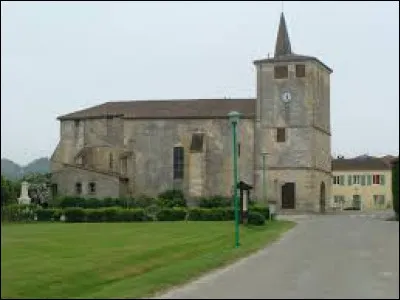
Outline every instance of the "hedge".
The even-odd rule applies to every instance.
[[[249,213],[252,212],[261,213],[259,214],[263,215],[266,220],[268,220],[270,218],[269,213],[269,209],[270,208],[261,206],[254,205],[249,207]]]
[[[249,210],[248,217],[248,225],[252,225],[261,226],[265,224],[265,219],[264,215],[258,212],[250,212]]]
[[[13,205],[9,205],[2,207],[1,213],[2,221],[15,222],[29,222],[34,221],[35,214],[37,209],[37,206],[33,204],[26,205],[16,204],[11,204]]]
[[[156,219],[159,221],[181,221],[186,219],[187,211],[186,209],[177,207],[175,208],[165,208],[160,210],[156,215]]]
[[[61,208],[72,208],[76,207],[85,208],[104,208],[109,207],[132,208],[144,208],[148,207],[152,205],[156,205],[160,200],[142,195],[136,199],[132,198],[111,198],[109,197],[102,199],[91,198],[87,199],[79,197],[71,197],[67,196],[65,197],[61,197],[58,205],[57,206]],[[175,206],[180,206],[181,199],[176,205],[169,200],[163,200],[164,203],[166,201]]]
[[[145,208],[127,209],[115,206],[114,207],[92,208],[72,207],[68,207],[64,209],[42,208],[32,205],[11,205],[3,207],[2,214],[2,220],[14,222],[23,221],[34,221],[36,215],[38,221],[56,221],[60,220],[60,216],[64,214],[66,218],[66,222],[121,222],[144,221],[180,221],[184,220],[197,221],[227,221],[234,220],[234,209],[230,207],[206,208],[193,208],[187,209],[182,207],[164,208],[160,208],[157,204],[153,204]],[[249,207],[249,220],[251,215],[256,215],[255,219],[258,219],[257,214],[263,215],[264,221],[269,218],[269,212],[267,207],[255,206]],[[110,197],[104,201],[107,205],[116,204]],[[95,206],[98,202],[94,200],[90,200],[88,206]],[[70,203],[73,198],[68,199],[63,205]]]
[[[166,208],[183,207],[187,207],[186,199],[185,199],[182,191],[173,189],[172,190],[168,190],[159,194],[157,204],[161,207]]]
[[[145,195],[141,195],[135,199],[133,199],[132,204],[131,202],[132,207],[139,208],[147,208],[151,206],[157,205],[158,199],[154,198]]]
[[[62,213],[62,210],[58,209],[46,209],[40,208],[36,210],[37,221],[59,221]]]
[[[85,210],[86,217],[85,220],[87,222],[123,222],[140,221],[144,221],[151,220],[146,215],[143,209],[124,209],[115,207],[111,208],[89,209]]]
[[[119,221],[125,222],[140,221],[148,221],[152,220],[151,218],[147,217],[144,210],[142,209],[122,209],[118,211],[118,217]]]
[[[86,218],[86,222],[102,222],[106,220],[105,217],[104,209],[87,209],[85,212]]]
[[[213,209],[205,208],[193,208],[188,210],[188,220],[193,221],[225,221],[234,220],[234,210],[231,208],[211,208]]]
[[[233,206],[233,203],[232,198],[229,198],[216,195],[217,196],[212,196],[208,198],[205,197],[201,198],[200,197],[199,205],[200,207],[205,208],[212,208],[225,207],[229,207]]]
[[[66,222],[84,222],[86,218],[86,210],[85,210],[82,208],[66,208],[64,211],[65,216],[66,218]]]
[[[73,208],[69,208],[65,209],[66,222],[121,222],[142,221],[146,221],[151,220],[146,215],[143,209],[124,209],[117,207],[108,207],[110,208],[91,209]]]

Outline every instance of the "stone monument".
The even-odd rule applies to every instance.
[[[31,203],[31,199],[28,194],[28,191],[29,183],[24,181],[24,182],[21,183],[21,193],[19,198],[18,199],[18,203],[21,204],[29,204]]]

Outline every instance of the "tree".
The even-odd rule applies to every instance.
[[[4,205],[13,204],[17,203],[17,199],[19,194],[20,188],[20,184],[18,181],[14,181],[6,179],[4,176],[1,176],[1,203],[2,207]]]
[[[50,197],[51,173],[44,174],[38,173],[32,173],[25,175],[21,180],[29,183],[28,193],[32,203],[43,205],[50,202]]]

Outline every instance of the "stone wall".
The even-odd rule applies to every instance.
[[[295,208],[297,211],[308,212],[320,212],[320,187],[322,181],[325,185],[325,207],[328,208],[330,204],[331,194],[331,179],[330,175],[322,172],[317,172],[313,170],[291,170],[289,169],[281,170],[268,169],[265,171],[267,199],[277,201],[277,209],[278,211],[282,209],[282,186],[287,182],[295,182]],[[256,185],[260,187],[260,196],[263,192],[263,171],[261,170],[256,172],[257,174],[257,180]],[[261,195],[260,197],[260,202],[266,204]]]
[[[230,125],[227,119],[214,119],[210,120],[192,119],[170,119],[166,120],[126,120],[124,128],[124,141],[132,140],[135,156],[135,194],[145,193],[151,195],[155,195],[162,191],[175,187],[180,187],[188,195],[230,195],[232,188],[232,137]],[[239,126],[239,137],[241,146],[241,155],[239,159],[240,171],[240,178],[252,185],[253,179],[253,136],[254,120],[241,120]],[[184,180],[173,180],[173,148],[177,146],[182,146],[184,150]],[[190,152],[190,146],[193,133],[204,133],[204,146],[202,154]]]
[[[312,60],[299,62],[277,62],[269,61],[257,65],[257,89],[255,147],[255,180],[256,184],[255,191],[257,198],[263,198],[262,176],[263,172],[262,159],[262,153],[267,152],[266,174],[268,182],[268,199],[278,201],[281,207],[281,187],[284,182],[296,182],[296,210],[303,211],[320,211],[320,183],[324,182],[326,190],[326,204],[331,196],[331,148],[330,125],[330,99],[329,72],[320,64]],[[280,79],[274,78],[274,66],[288,66],[288,78]],[[280,126],[286,130],[286,141],[281,143],[277,142],[277,130]],[[296,64],[304,64],[306,72],[305,77],[296,78]],[[286,103],[281,100],[281,96],[284,91],[291,91],[292,98],[290,102]]]
[[[111,176],[99,173],[72,167],[63,167],[63,169],[59,171],[52,173],[52,183],[57,184],[58,195],[67,195],[69,196],[76,195],[76,183],[80,182],[82,185],[82,194],[79,196],[88,198],[93,197],[97,198],[111,197],[116,198],[120,197],[120,183],[118,178]],[[90,182],[96,182],[96,193],[92,194],[89,193],[89,188],[88,186]]]

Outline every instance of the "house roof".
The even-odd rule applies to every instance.
[[[208,119],[209,118],[227,118],[227,114],[233,110],[242,113],[242,118],[254,118],[255,114],[255,98],[248,98],[246,99],[208,99],[164,100],[130,101],[119,101],[109,102],[61,116],[56,119],[61,120],[76,120],[90,118],[119,117],[131,119],[155,119],[194,118]]]
[[[102,170],[97,169],[86,166],[78,165],[76,164],[62,163],[63,167],[62,169],[52,172],[52,174],[59,173],[66,171],[66,168],[72,168],[86,171],[96,173],[101,174],[112,177],[116,177],[120,179],[127,179],[127,177],[117,172]]]
[[[332,160],[332,171],[370,171],[389,170],[391,169],[390,164],[384,161],[383,159],[375,157],[368,157],[362,158],[358,157],[349,159],[341,158]]]

